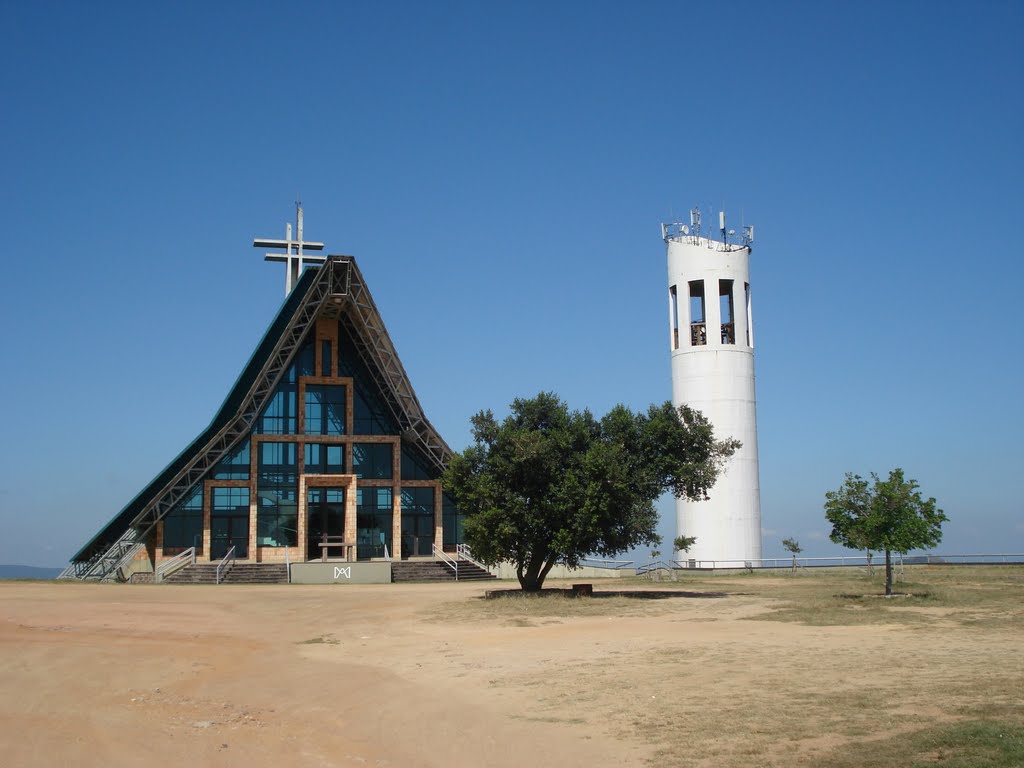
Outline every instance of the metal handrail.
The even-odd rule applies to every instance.
[[[155,583],[160,583],[166,578],[182,568],[195,563],[196,555],[196,549],[194,546],[185,550],[174,557],[161,563],[155,570],[154,579]]]
[[[658,561],[653,561],[636,567],[635,572],[636,576],[644,575],[653,571],[664,569],[671,570],[679,566],[672,564],[677,561],[669,562],[660,560]]]
[[[489,570],[487,566],[475,558],[469,545],[465,544],[456,544],[456,553],[457,557],[463,559],[484,570]]]
[[[228,551],[222,560],[218,564],[216,571],[216,579],[215,583],[219,585],[221,582],[223,568],[224,576],[233,564],[236,558],[236,547],[233,545]]]
[[[580,558],[580,565],[597,568],[605,568],[615,570],[627,569],[635,566],[635,561],[631,560],[623,560],[589,557]]]
[[[442,549],[438,548],[436,544],[432,544],[432,551],[433,555],[443,562],[454,571],[456,580],[457,582],[459,577],[457,560],[444,553]]]

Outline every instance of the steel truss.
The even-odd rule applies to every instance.
[[[358,268],[353,265],[347,313],[356,327],[353,336],[355,345],[379,391],[385,395],[387,404],[406,439],[419,445],[438,471],[443,471],[453,452],[427,419],[375,304]]]

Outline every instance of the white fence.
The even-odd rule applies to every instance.
[[[903,555],[893,553],[893,563],[905,565],[929,564],[1024,564],[1024,554],[1014,553],[986,553],[948,554],[928,553],[917,555]],[[793,556],[749,561],[737,560],[708,560],[686,559],[672,561],[674,568],[707,570],[726,569],[767,569],[793,567]],[[870,559],[865,555],[844,555],[828,557],[796,557],[797,567],[815,567],[884,566],[884,553],[874,553]],[[638,571],[645,567],[640,565]]]

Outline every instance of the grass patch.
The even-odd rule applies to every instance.
[[[536,592],[525,592],[515,589],[489,591],[486,595],[447,604],[424,615],[427,620],[442,622],[474,622],[491,620],[511,626],[535,626],[531,619],[568,619],[573,617],[659,615],[674,609],[673,605],[686,600],[722,599],[729,596],[726,592],[718,591],[703,592],[680,588],[651,590],[639,584],[633,589],[602,589],[603,584],[595,585],[593,596],[576,598],[569,589],[552,588]],[[620,579],[608,586],[621,587]]]
[[[893,586],[900,596],[884,597],[884,569],[875,567],[873,573],[862,567],[802,569],[795,574],[788,570],[747,572],[677,572],[678,581],[653,583],[642,577],[626,577],[596,581],[593,597],[575,598],[569,589],[551,588],[529,594],[517,589],[491,590],[486,597],[473,598],[448,605],[425,618],[441,621],[475,621],[492,619],[500,623],[527,627],[513,618],[569,618],[577,616],[656,616],[685,608],[687,601],[723,601],[723,605],[732,597],[768,598],[767,609],[751,619],[792,622],[813,626],[870,625],[894,624],[919,629],[952,624],[970,628],[1024,630],[1024,615],[1021,598],[1024,593],[1024,566],[965,566],[907,565]],[[714,620],[705,614],[701,621]]]
[[[339,644],[339,640],[329,635],[324,635],[318,637],[312,638],[297,642],[297,644],[324,644],[335,645]]]
[[[915,768],[1019,768],[1024,765],[1024,726],[1004,722],[982,721],[968,721],[938,726],[877,740],[852,743],[832,752],[823,762],[833,768],[861,768],[866,765],[897,765]]]

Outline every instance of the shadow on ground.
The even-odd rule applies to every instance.
[[[564,598],[600,600],[606,598],[622,598],[644,600],[652,600],[678,598],[699,599],[715,599],[728,597],[730,593],[720,592],[699,592],[676,590],[619,590],[595,591],[590,595],[579,595],[571,589],[544,589],[538,592],[525,592],[520,589],[488,590],[481,599],[527,599]]]

